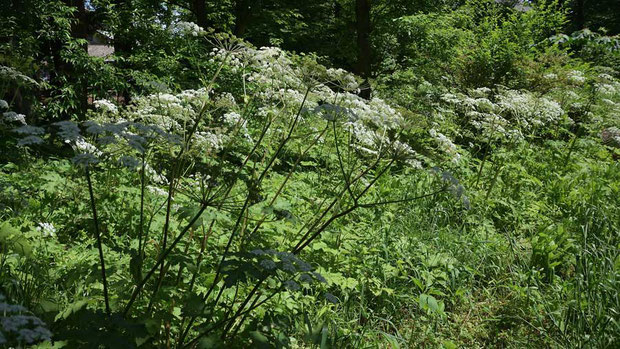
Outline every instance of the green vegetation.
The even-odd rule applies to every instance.
[[[615,348],[620,345],[620,16],[614,1],[407,0],[227,1],[90,0],[5,1],[0,16],[0,346],[50,348]]]

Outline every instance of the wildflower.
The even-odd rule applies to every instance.
[[[603,143],[609,146],[620,148],[620,129],[619,129],[615,127],[609,127],[611,128],[604,129],[601,133],[601,139]]]
[[[118,109],[116,105],[115,105],[111,102],[105,99],[101,99],[99,100],[95,100],[94,103],[95,107],[105,112],[109,112],[113,114],[117,114],[118,113]]]
[[[206,150],[217,150],[222,149],[224,145],[225,135],[221,135],[209,132],[197,132],[195,136],[197,146],[202,148]]]
[[[440,145],[443,151],[444,151],[451,156],[454,162],[458,162],[460,158],[460,155],[455,144],[443,134],[438,132],[434,129],[430,129],[429,133]]]
[[[583,72],[582,72],[578,70],[574,70],[570,72],[568,76],[569,81],[570,81],[575,84],[582,84],[584,83],[586,79],[583,75]]]
[[[218,107],[230,109],[231,109],[237,106],[235,99],[233,95],[229,93],[223,93],[223,94],[219,96],[215,103]]]
[[[22,84],[35,85],[39,84],[33,79],[25,75],[19,71],[11,67],[5,66],[0,65],[0,77],[4,79],[1,80],[10,81],[14,81]]]
[[[41,232],[43,237],[54,237],[56,232],[56,228],[50,223],[39,223],[39,225],[36,229]]]
[[[548,73],[544,75],[543,74],[543,78],[546,80],[556,80],[558,78],[557,74],[553,73]]]
[[[104,154],[93,145],[88,142],[83,138],[81,136],[75,140],[75,149],[78,151],[93,154],[97,156],[100,156]]]
[[[169,30],[174,34],[179,36],[186,35],[190,35],[196,37],[205,33],[205,30],[196,24],[191,22],[180,21],[170,26]]]
[[[3,113],[4,121],[13,122],[17,122],[23,125],[26,125],[25,116],[24,114],[20,114],[10,111],[11,112],[7,112]]]
[[[152,186],[148,185],[150,186],[147,186],[148,191],[156,195],[163,196],[165,197],[168,196],[168,192],[158,187]]]
[[[490,88],[486,87],[482,87],[472,90],[472,95],[480,98],[484,98],[488,96],[492,91]]]
[[[0,100],[0,109],[8,109],[9,107],[8,103],[5,100],[1,99]]]
[[[225,114],[224,115],[223,117],[225,122],[229,125],[234,126],[239,124],[243,126],[245,122],[240,114],[236,112],[230,112]]]

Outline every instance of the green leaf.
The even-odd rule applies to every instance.
[[[89,302],[88,300],[80,300],[73,303],[72,303],[60,313],[56,315],[56,316],[54,320],[55,322],[59,320],[65,320],[71,316],[72,314],[76,313],[85,307]]]
[[[32,248],[28,240],[24,237],[22,232],[19,231],[10,225],[6,222],[1,224],[0,225],[0,248],[3,250],[7,249],[25,257],[32,257]]]
[[[267,337],[260,332],[258,331],[251,331],[250,334],[251,339],[252,337],[253,343],[253,347],[258,348],[270,348],[274,347],[270,344],[268,337]]]

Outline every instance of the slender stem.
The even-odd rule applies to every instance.
[[[203,302],[205,302],[202,308],[203,312],[206,306],[206,302],[217,284],[221,275],[222,268],[234,240],[238,234],[238,229],[246,209],[249,207],[251,198],[248,194],[240,211],[233,229],[230,235],[225,248],[222,254],[222,258],[218,264],[213,282],[203,298]],[[307,88],[301,104],[292,123],[286,136],[280,143],[275,153],[269,160],[266,166],[261,173],[256,181],[256,186],[259,186],[262,181],[265,177],[278,157],[284,147],[291,138],[293,132],[299,120],[305,103],[310,92],[310,88]],[[184,334],[188,333],[190,328],[192,327],[196,318],[195,316],[190,319]],[[216,300],[213,305],[214,309],[216,307],[218,302]],[[183,335],[180,341],[184,340],[185,335]]]
[[[480,165],[476,180],[475,186],[477,187],[479,183],[480,179],[487,157],[488,151],[489,146],[490,148],[490,144],[488,144],[483,155],[483,158]]]
[[[297,249],[320,223],[327,215],[332,208],[340,201],[342,197],[346,192],[347,188],[343,188],[340,192],[322,213],[314,222],[302,237],[297,244],[294,249]],[[356,183],[359,180],[367,173],[378,165],[381,159],[381,153],[376,161],[370,166],[360,173],[354,178],[350,181],[349,185]],[[297,233],[301,233],[301,229],[300,231]]]
[[[176,159],[176,165],[171,173],[169,185],[167,207],[163,233],[162,252],[166,249],[169,230],[169,225],[171,209],[171,203],[175,187],[174,188],[175,180],[180,173],[184,162],[184,156],[191,148],[193,136],[196,132],[200,122],[207,111],[209,93],[221,71],[225,63],[228,59],[231,52],[227,52],[226,56],[209,82],[206,88],[205,99],[190,131]],[[161,265],[159,276],[154,288],[152,297],[149,302],[148,309],[149,313],[151,311],[157,294],[160,288],[166,273],[165,265],[163,262]]]
[[[258,139],[255,143],[251,151],[247,155],[245,159],[241,165],[230,185],[226,189],[223,195],[223,198],[221,202],[218,206],[218,210],[223,206],[224,202],[228,197],[232,191],[237,179],[241,174],[250,159],[254,154],[262,142],[274,119],[269,119],[262,131]],[[197,317],[192,315],[188,324],[181,334],[178,340],[179,346],[181,345],[192,326]],[[198,272],[198,267],[193,276],[190,288],[190,290],[192,289]],[[215,222],[214,218],[211,222],[209,230],[212,229]],[[208,297],[212,291],[211,287],[204,299],[208,298]],[[205,310],[206,303],[202,308],[201,312]],[[219,195],[219,189],[214,195]],[[204,244],[206,245],[206,240],[203,240]],[[184,316],[182,322],[184,322],[185,318]],[[196,265],[199,266],[200,262]]]
[[[276,191],[276,192],[270,201],[268,207],[273,205],[292,176],[305,155],[318,141],[325,133],[329,127],[326,127],[311,143],[305,150],[303,150],[287,175]],[[242,239],[242,243],[250,239],[260,228],[267,218],[265,213],[258,221],[252,232]]]
[[[106,275],[105,261],[104,256],[99,228],[98,219],[95,200],[91,178],[89,168],[87,164],[85,171],[88,185],[89,192],[92,211],[93,215],[94,227],[98,248],[101,270],[103,286],[104,297],[106,312],[109,316],[111,312],[109,302],[108,291],[108,287]]]
[[[212,232],[213,227],[215,223],[215,220],[212,220],[208,229],[206,233],[203,226],[203,237],[201,243],[201,247],[196,264],[196,269],[192,276],[189,287],[189,292],[191,293],[195,284],[195,281],[199,272],[202,261],[204,257],[204,252],[206,248],[206,243]]]
[[[386,173],[393,163],[394,163],[395,159],[392,159],[373,179],[365,188],[354,200],[354,204],[347,209],[337,214],[335,214],[326,221],[317,231],[304,241],[300,241],[297,246],[291,253],[298,254],[315,239],[335,220],[350,213],[356,209],[360,207],[360,205],[358,202],[360,198],[364,196],[371,187],[373,187],[376,182],[382,175]]]
[[[310,90],[311,89],[307,89],[296,116],[285,139],[280,144],[274,155],[270,159],[267,165],[257,180],[257,187],[261,183],[273,164],[288,141],[289,141],[299,119],[302,110]],[[207,295],[208,296],[218,281],[221,273],[221,269],[229,251],[246,208],[249,206],[250,200],[250,196],[248,195],[241,210],[225,249],[220,263],[218,266],[215,279]]]
[[[446,191],[446,187],[431,193],[422,195],[420,196],[401,199],[384,201],[377,202],[371,203],[361,204],[357,205],[361,208],[368,208],[383,205],[401,203],[414,201],[420,199],[428,197],[434,196],[441,193]]]
[[[245,313],[241,318],[236,327],[232,332],[230,336],[232,338],[236,337],[235,336],[250,313],[251,312],[245,312]],[[250,309],[256,308],[255,307],[258,302],[260,298],[260,294],[254,298],[254,300],[250,306]],[[232,321],[231,324],[235,324]],[[240,316],[238,313],[237,317]]]
[[[498,167],[496,171],[485,196],[485,199],[488,199],[494,187],[495,186],[500,173],[502,171],[503,167],[502,165],[498,165]]]
[[[144,215],[145,183],[146,175],[145,177],[146,163],[146,151],[142,156],[141,182],[140,206],[139,239],[138,254],[141,262],[144,254],[143,249],[144,221]]]
[[[195,223],[200,217],[204,211],[207,207],[204,203],[196,214],[167,249],[162,253],[153,267],[149,271],[136,287],[129,301],[125,307],[123,312],[123,316],[126,316],[129,312],[138,295],[141,291],[147,282],[153,275],[157,269],[162,265],[166,258],[172,251],[180,241],[187,232]]]
[[[344,167],[342,160],[342,157],[339,148],[339,141],[338,141],[336,125],[335,120],[333,123],[333,129],[335,146],[338,160],[340,169],[348,192],[352,199],[355,199],[355,196],[352,191],[350,185],[349,178],[346,173]]]
[[[232,318],[234,319],[238,317],[239,317],[239,315],[243,310],[249,301],[258,290],[266,278],[267,277],[263,277],[255,285],[252,289],[249,295],[245,299],[239,307]],[[231,321],[224,329],[224,330],[221,336],[221,340],[225,338],[227,333],[234,324],[235,323]]]
[[[212,332],[212,331],[233,320],[237,318],[233,317],[224,319],[219,321],[212,326],[206,330],[200,333],[197,337],[193,339],[187,344],[181,347],[188,348],[195,344],[199,339]],[[249,313],[255,309],[259,307],[280,293],[283,288],[281,287],[261,301],[257,303],[253,302],[254,305],[242,312],[237,314],[237,317],[240,316],[245,315]]]
[[[567,165],[574,150],[577,138],[578,138],[577,134],[575,134],[570,143],[568,152],[564,160],[563,166],[565,169]]]

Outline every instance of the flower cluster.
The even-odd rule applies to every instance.
[[[448,138],[442,133],[438,132],[434,129],[430,129],[429,134],[439,143],[440,147],[445,153],[450,155],[453,162],[456,163],[460,160],[461,155],[458,152],[456,145]]]
[[[46,328],[46,324],[40,319],[29,312],[25,307],[18,305],[6,304],[4,296],[0,294],[0,313],[3,315],[0,318],[0,345],[7,346],[19,346],[22,344],[32,345],[39,342],[51,340],[52,333]]]
[[[586,79],[582,71],[578,70],[572,70],[568,75],[568,80],[572,83],[576,85],[581,85],[585,83]]]
[[[191,36],[196,37],[200,35],[204,35],[206,33],[204,29],[199,26],[195,23],[191,22],[181,21],[171,25],[168,30],[175,35],[180,36]]]
[[[381,99],[375,98],[368,101],[355,94],[359,88],[357,80],[353,75],[341,69],[325,69],[310,58],[292,56],[278,48],[270,47],[255,48],[234,44],[223,44],[212,50],[211,59],[214,63],[226,65],[232,72],[237,72],[245,88],[252,90],[254,102],[258,105],[258,111],[243,117],[234,95],[227,92],[208,92],[204,89],[183,91],[177,94],[157,94],[136,98],[134,107],[128,113],[128,118],[149,124],[154,124],[172,133],[182,135],[190,129],[203,111],[206,102],[218,112],[209,113],[209,118],[202,117],[202,123],[195,134],[195,147],[202,152],[215,152],[221,150],[232,141],[251,141],[249,127],[256,120],[272,114],[287,114],[292,118],[303,105],[304,112],[300,119],[310,126],[313,121],[312,114],[337,123],[352,136],[352,146],[364,154],[376,155],[380,149],[393,148],[399,139],[397,135],[403,128],[405,121],[401,114]],[[406,159],[415,160],[417,154],[411,150]],[[280,132],[282,128],[275,127],[268,132]],[[417,166],[420,161],[409,161]],[[398,147],[400,152],[409,148]],[[231,138],[238,133],[244,136]],[[284,124],[291,120],[281,119]]]
[[[43,237],[54,237],[56,234],[56,229],[53,224],[49,223],[39,223],[39,225],[36,229],[41,233]]]
[[[525,134],[531,133],[542,126],[556,124],[564,120],[565,111],[558,102],[548,97],[540,97],[528,91],[514,90],[498,86],[495,93],[489,89],[474,89],[467,94],[453,94],[449,93],[442,95],[441,100],[445,104],[441,106],[445,112],[459,113],[465,116],[471,126],[478,132],[488,139],[500,139],[505,138],[515,140],[522,140]]]
[[[10,124],[17,123],[22,125],[26,125],[25,115],[23,114],[19,114],[12,111],[7,112],[3,113],[3,117],[4,118],[0,119],[0,123],[6,124]],[[4,102],[5,101],[1,100],[0,101]]]
[[[107,100],[103,99],[104,100],[95,100],[94,102],[95,108],[99,109],[105,112],[109,112],[113,114],[114,114],[118,113],[118,109],[116,105],[111,102]]]
[[[21,85],[38,85],[38,83],[33,79],[25,75],[19,71],[11,67],[0,65],[0,81],[11,81]]]
[[[9,111],[9,104],[4,99],[0,99],[0,113],[0,126],[9,126],[18,124],[21,125],[27,125],[25,118],[25,115],[17,113],[13,111]]]

